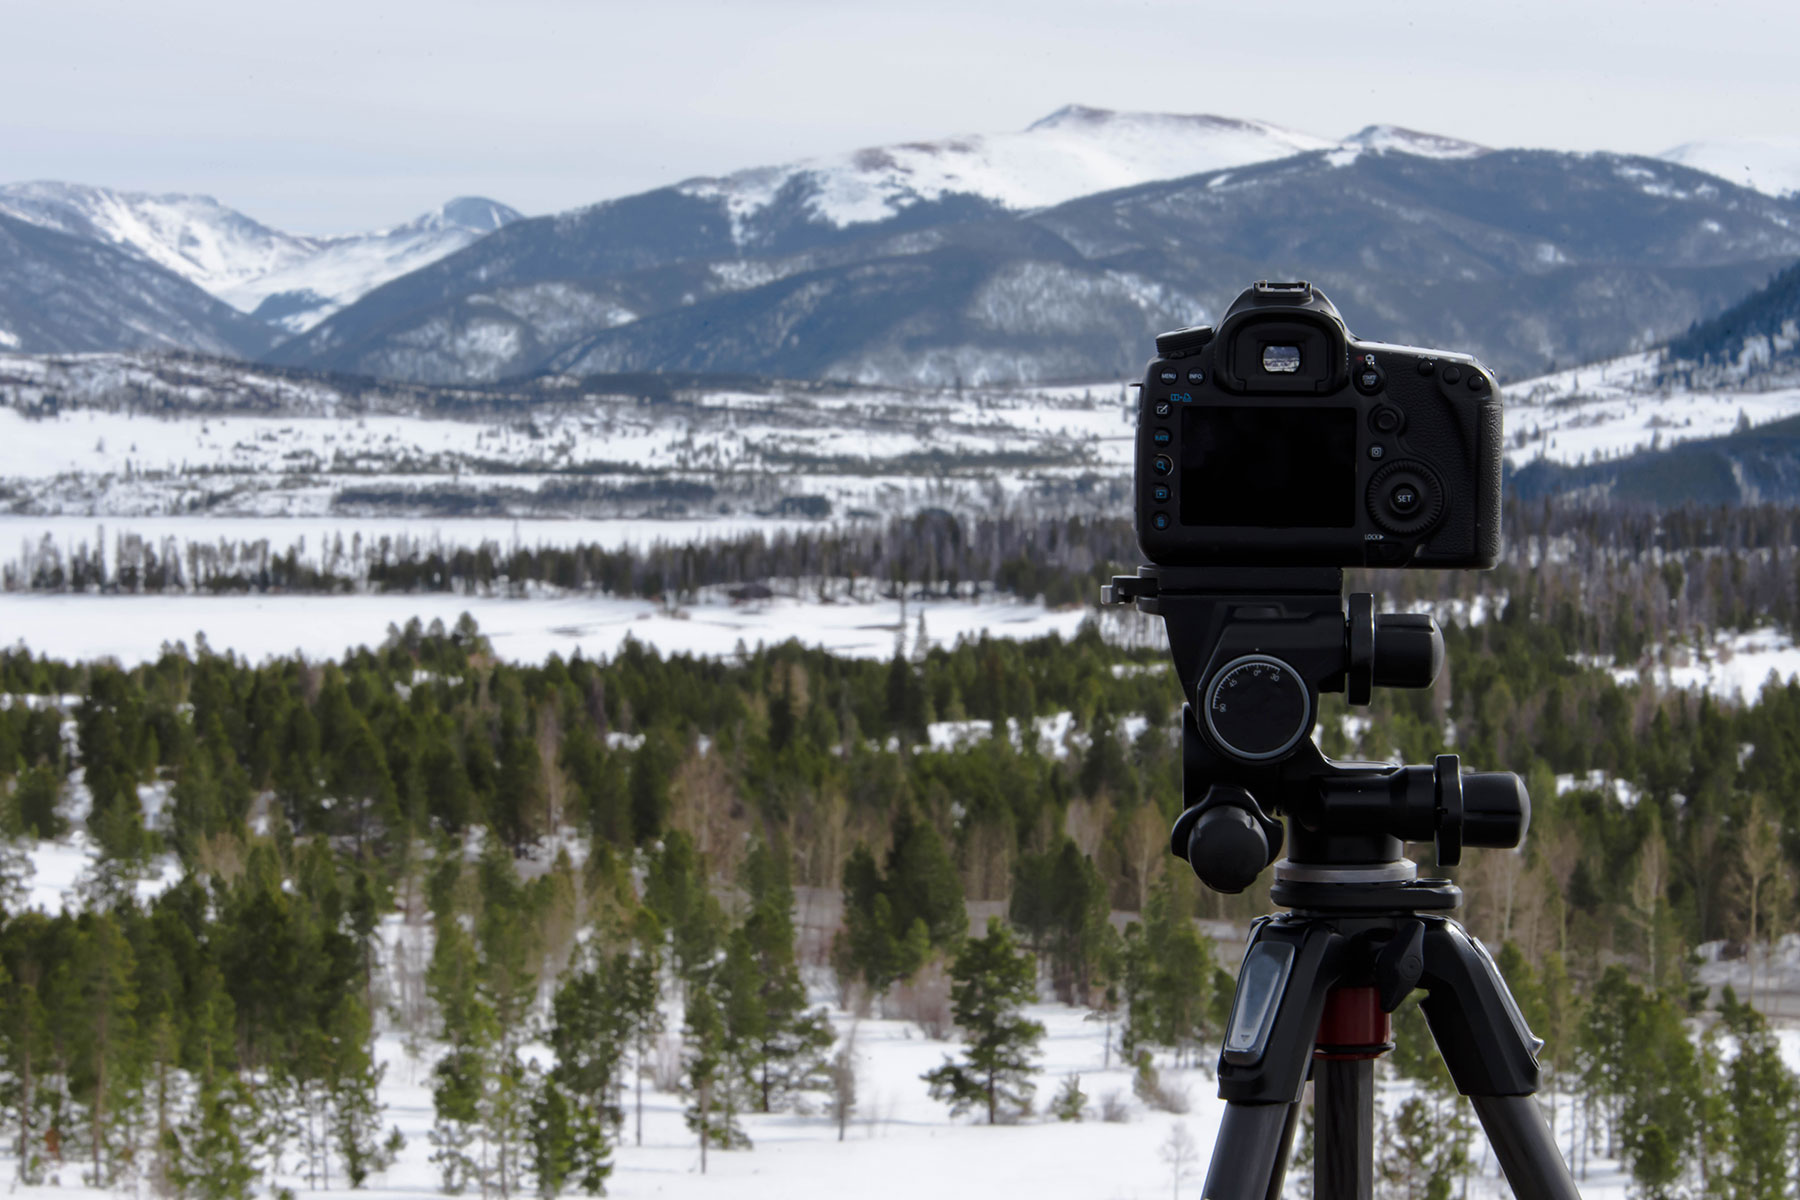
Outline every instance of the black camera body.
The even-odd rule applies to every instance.
[[[1140,547],[1152,563],[1168,566],[1348,566],[1488,568],[1497,564],[1501,546],[1502,403],[1494,376],[1469,355],[1356,340],[1329,299],[1308,284],[1262,282],[1240,294],[1217,328],[1192,327],[1162,334],[1140,389],[1136,439],[1136,526]]]

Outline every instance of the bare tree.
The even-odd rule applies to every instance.
[[[1163,1161],[1171,1166],[1172,1178],[1173,1200],[1179,1200],[1181,1182],[1195,1173],[1193,1169],[1199,1158],[1198,1145],[1184,1122],[1172,1122],[1170,1135],[1160,1147],[1160,1155]]]
[[[859,1022],[853,1021],[844,1035],[839,1049],[828,1068],[831,1088],[831,1112],[837,1128],[839,1142],[845,1140],[847,1126],[856,1108],[856,1070],[855,1046]]]
[[[1756,998],[1756,963],[1759,940],[1766,933],[1773,940],[1775,923],[1767,918],[1779,909],[1786,896],[1788,882],[1783,868],[1779,823],[1770,816],[1762,793],[1753,793],[1740,842],[1739,853],[1733,865],[1732,883],[1744,921],[1746,958],[1749,970],[1748,1003],[1754,1006]]]

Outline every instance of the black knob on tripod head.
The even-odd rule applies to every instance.
[[[1359,592],[1348,597],[1346,615],[1348,663],[1346,677],[1346,693],[1350,704],[1363,705],[1369,703],[1373,686],[1421,688],[1434,684],[1446,657],[1441,631],[1432,617],[1425,614],[1375,614],[1373,595]]]
[[[1529,796],[1519,775],[1507,772],[1461,774],[1457,755],[1438,756],[1434,768],[1437,826],[1435,841],[1437,863],[1444,866],[1458,865],[1463,845],[1493,848],[1514,848],[1521,842],[1529,822]]]
[[[1516,774],[1507,772],[1465,774],[1462,781],[1464,822],[1463,841],[1468,846],[1499,848],[1515,848],[1522,842],[1529,824],[1530,799],[1522,779]]]
[[[1380,614],[1375,617],[1375,651],[1373,663],[1373,682],[1376,686],[1402,688],[1425,688],[1434,683],[1443,665],[1445,650],[1442,634],[1433,617],[1414,613],[1402,614]]]
[[[1177,821],[1172,832],[1172,850],[1188,861],[1201,881],[1210,889],[1228,894],[1242,893],[1279,854],[1283,840],[1283,826],[1265,815],[1252,795],[1242,788],[1215,784],[1200,803],[1187,810]]]

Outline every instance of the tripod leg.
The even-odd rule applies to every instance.
[[[1471,1096],[1471,1102],[1493,1148],[1515,1197],[1545,1197],[1551,1200],[1578,1200],[1579,1193],[1543,1116],[1530,1096]]]
[[[1421,1004],[1432,1033],[1460,1093],[1469,1096],[1515,1196],[1535,1200],[1579,1200],[1579,1193],[1541,1113],[1531,1098],[1540,1083],[1536,1054],[1542,1043],[1532,1035],[1491,958],[1456,922],[1435,918],[1426,921],[1424,969],[1419,982],[1429,993]]]
[[[1344,940],[1323,925],[1275,920],[1262,922],[1253,934],[1240,974],[1219,1064],[1220,1096],[1227,1101],[1203,1193],[1204,1200],[1266,1200],[1279,1194],[1326,992],[1342,970]]]
[[[1220,1124],[1203,1193],[1204,1200],[1278,1200],[1285,1177],[1287,1163],[1298,1118],[1299,1104],[1228,1104]]]
[[[1373,1200],[1373,1152],[1371,1134],[1374,1121],[1373,1059],[1319,1061],[1314,1069],[1315,1143],[1314,1172],[1314,1200]]]

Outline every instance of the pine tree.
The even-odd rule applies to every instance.
[[[1050,1106],[1050,1110],[1060,1121],[1077,1123],[1082,1120],[1088,1097],[1081,1091],[1079,1074],[1071,1074],[1065,1077],[1064,1082]]]
[[[113,1126],[127,1115],[120,1112],[134,1092],[136,987],[132,975],[134,956],[115,919],[109,913],[86,913],[80,919],[73,948],[71,997],[76,1007],[64,1014],[72,1047],[70,1085],[75,1101],[88,1111],[88,1133],[93,1187],[110,1185],[119,1135]]]
[[[687,1127],[698,1136],[702,1174],[706,1172],[709,1147],[728,1149],[749,1144],[747,1137],[729,1119],[725,1093],[732,1085],[725,1043],[725,1027],[713,989],[701,981],[689,986],[683,1033],[685,1088],[690,1100],[685,1112]]]
[[[965,942],[952,967],[952,999],[956,1022],[968,1040],[963,1063],[950,1060],[923,1076],[934,1098],[948,1101],[957,1116],[976,1106],[985,1107],[989,1124],[996,1123],[1003,1110],[1015,1110],[1027,1106],[1035,1088],[1028,1076],[1044,1026],[1020,1016],[1020,1009],[1034,998],[1035,970],[1030,954],[1017,951],[1009,929],[991,917],[984,937]]]
[[[642,1145],[643,1125],[643,1082],[650,1069],[649,1060],[652,1038],[662,1031],[663,1017],[661,998],[660,931],[656,929],[654,917],[644,912],[638,923],[639,929],[634,948],[618,977],[620,982],[617,1000],[624,1036],[633,1048],[636,1098],[635,1107],[635,1144]]]
[[[1790,1195],[1795,1174],[1793,1150],[1800,1123],[1800,1082],[1784,1061],[1778,1044],[1761,1015],[1748,1005],[1738,1003],[1732,989],[1725,988],[1720,1005],[1723,1026],[1737,1040],[1737,1051],[1726,1071],[1727,1122],[1725,1136],[1729,1165],[1725,1180],[1730,1200],[1769,1200]]]
[[[405,1143],[396,1126],[385,1139],[380,1132],[383,1107],[379,1099],[379,1087],[387,1066],[374,1060],[371,1022],[359,999],[354,994],[341,997],[331,1017],[330,1034],[333,1051],[325,1080],[329,1115],[329,1135],[353,1188],[360,1187],[373,1174],[387,1169]]]
[[[572,1178],[582,1181],[583,1190],[598,1192],[611,1169],[607,1126],[617,1127],[622,1117],[614,1101],[629,1025],[629,956],[620,953],[611,960],[605,979],[589,968],[568,971],[554,996],[548,1039],[557,1062],[534,1093],[532,1113],[534,1158],[541,1187],[546,1186],[546,1169],[560,1181]]]
[[[1377,1175],[1387,1186],[1383,1194],[1398,1200],[1451,1200],[1457,1181],[1467,1175],[1469,1167],[1467,1152],[1468,1132],[1465,1121],[1456,1110],[1450,1109],[1447,1117],[1426,1099],[1415,1095],[1404,1102],[1392,1119],[1385,1119]]]
[[[747,960],[757,1013],[750,1034],[754,1041],[751,1051],[758,1111],[771,1112],[793,1093],[824,1085],[825,1057],[834,1038],[823,1010],[810,1011],[795,955],[793,915],[794,900],[785,855],[760,841],[747,857],[745,869],[750,908],[740,931],[743,957]]]
[[[214,1086],[202,1090],[191,1119],[178,1125],[168,1136],[171,1163],[170,1178],[179,1195],[200,1200],[250,1200],[257,1172],[253,1154],[242,1133],[257,1124],[257,1116],[247,1090],[233,1077],[227,1077]]]
[[[670,935],[676,972],[684,981],[696,978],[712,961],[719,948],[725,922],[723,911],[708,885],[705,862],[686,833],[673,830],[666,835],[659,851],[652,857],[646,881],[644,901]]]

